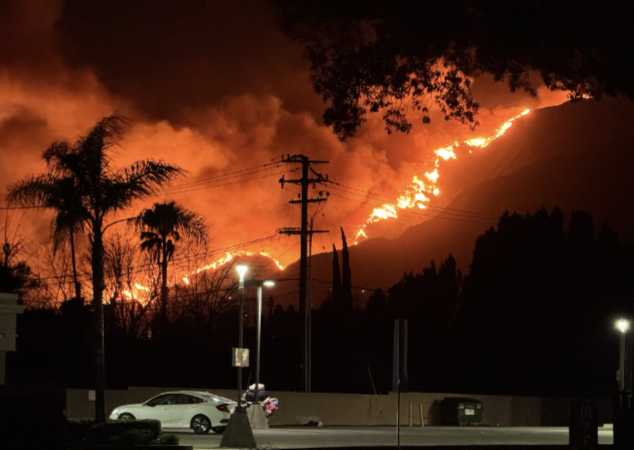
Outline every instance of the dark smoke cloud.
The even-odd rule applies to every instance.
[[[257,96],[275,96],[281,100],[285,109],[292,112],[311,110],[320,113],[321,105],[306,81],[308,74],[306,64],[300,59],[300,49],[283,36],[275,27],[273,11],[265,1],[235,0],[229,2],[186,0],[175,2],[170,0],[114,1],[106,2],[71,0],[66,2],[58,25],[68,43],[63,54],[76,66],[89,66],[109,91],[133,100],[138,109],[154,119],[182,120],[184,111],[216,104],[224,98],[248,93]]]

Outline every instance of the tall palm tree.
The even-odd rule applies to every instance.
[[[116,170],[112,167],[111,150],[121,139],[123,126],[127,124],[127,120],[117,116],[109,116],[102,119],[72,145],[65,142],[55,143],[42,154],[50,173],[22,181],[10,186],[9,200],[21,203],[32,201],[41,206],[55,208],[47,201],[59,192],[59,180],[66,180],[73,185],[73,199],[68,200],[76,214],[72,217],[88,228],[90,233],[93,292],[93,303],[95,315],[95,357],[96,421],[105,422],[105,405],[104,401],[105,379],[104,363],[103,304],[104,274],[103,259],[104,255],[103,234],[108,225],[104,226],[105,217],[129,207],[133,200],[146,198],[162,185],[183,172],[179,167],[167,164],[162,161],[145,160],[137,161],[128,167]]]
[[[207,228],[203,220],[199,215],[184,208],[174,201],[160,203],[155,203],[152,208],[143,210],[137,220],[137,225],[141,230],[141,249],[152,253],[161,269],[161,298],[160,308],[161,332],[165,331],[167,323],[167,307],[168,297],[167,274],[168,262],[173,256],[176,242],[180,240],[182,235],[193,239],[198,242],[204,242],[207,234]]]

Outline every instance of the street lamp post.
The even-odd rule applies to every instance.
[[[242,351],[243,345],[243,330],[244,308],[244,276],[249,268],[245,265],[238,265],[237,270],[240,278],[239,279],[239,324],[238,351]],[[238,411],[242,409],[241,399],[242,395],[242,368],[241,365],[238,369],[238,396],[237,403]]]
[[[618,376],[618,388],[619,392],[625,391],[627,382],[628,370],[629,360],[628,362],[627,341],[626,343],[627,332],[630,327],[629,321],[621,319],[616,324],[621,334],[620,339],[620,360]]]
[[[240,353],[239,358],[234,352],[234,365],[239,359],[238,370],[238,393],[237,406],[230,418],[220,444],[220,448],[235,448],[242,449],[257,448],[250,423],[245,410],[242,406],[242,362],[244,301],[244,277],[248,269],[246,265],[238,265],[236,268],[239,275],[239,292],[240,296],[239,303],[239,346],[235,351]]]
[[[632,390],[632,362],[631,355],[632,351],[631,344],[630,321],[621,319],[616,322],[616,326],[620,333],[620,361],[617,379],[618,385],[617,400],[614,405],[614,447],[620,449],[628,449],[633,448],[634,444],[633,415],[631,400]]]
[[[256,368],[255,381],[256,385],[255,394],[256,402],[258,398],[259,389],[260,369],[260,363],[261,355],[260,357],[261,341],[261,328],[262,306],[262,292],[263,286],[273,286],[275,283],[271,280],[265,280],[257,283],[257,337],[256,350],[257,354],[256,361]]]
[[[252,428],[268,428],[262,409],[257,409],[253,412],[258,412],[261,416],[260,422],[264,422],[264,426],[260,425],[256,418],[251,424],[246,411],[242,406],[242,366],[238,366],[238,396],[237,407],[235,411],[231,416],[225,432],[220,444],[220,448],[256,448],[256,443],[253,435]],[[247,280],[247,283],[256,285],[258,289],[257,322],[257,347],[256,370],[256,400],[258,395],[259,379],[260,353],[261,320],[262,302],[262,286],[267,286],[273,284],[273,281]],[[239,305],[239,347],[237,351],[242,352],[243,342],[244,295],[245,281],[244,277],[248,269],[246,265],[238,265],[237,269],[239,276],[239,292],[240,296]]]

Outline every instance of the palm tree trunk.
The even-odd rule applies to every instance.
[[[73,277],[75,289],[75,295],[76,299],[81,300],[81,286],[78,280],[76,262],[75,241],[74,236],[74,232],[71,227],[70,234],[71,260],[72,262]],[[83,305],[83,300],[82,303]]]
[[[166,333],[167,325],[167,306],[168,298],[167,275],[167,244],[166,239],[163,239],[163,243],[162,247],[163,251],[161,266],[162,273],[161,286],[161,332],[163,335]]]
[[[95,318],[94,342],[95,348],[95,390],[96,394],[95,403],[95,419],[96,423],[105,423],[105,364],[104,341],[104,315],[102,299],[104,282],[103,263],[103,256],[104,252],[101,217],[97,216],[98,217],[93,223],[92,267],[93,277],[93,303]]]

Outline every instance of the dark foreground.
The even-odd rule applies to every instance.
[[[442,446],[449,450],[451,446],[462,446],[463,449],[470,446],[525,446],[531,445],[548,446],[566,446],[568,442],[568,428],[560,427],[425,427],[410,427],[400,429],[400,446]],[[284,449],[299,448],[366,447],[398,446],[396,428],[380,427],[282,427],[254,432],[257,448],[280,448]],[[220,447],[221,435],[198,435],[191,433],[177,432],[181,445],[193,445],[195,449],[215,449]],[[612,430],[599,428],[599,445],[611,445],[613,441]]]

